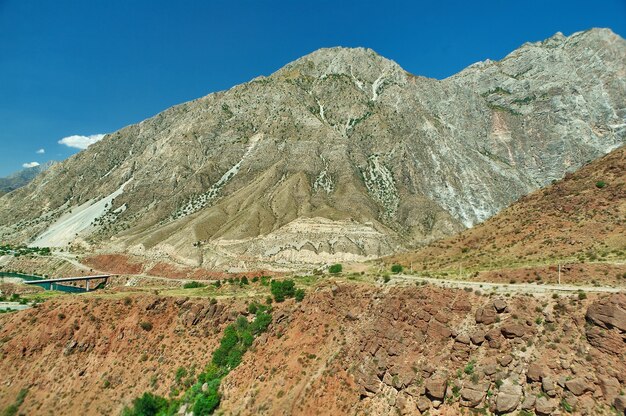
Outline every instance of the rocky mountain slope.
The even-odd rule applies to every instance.
[[[169,109],[141,123],[121,129],[38,177],[31,185],[0,198],[0,240],[27,241],[35,245],[62,246],[79,241],[105,251],[161,258],[166,257],[185,266],[217,268],[226,263],[250,267],[260,263],[323,262],[330,260],[364,260],[444,237],[485,220],[513,201],[623,144],[626,137],[626,42],[608,29],[596,29],[567,36],[558,34],[542,42],[524,44],[501,61],[476,63],[455,76],[440,81],[411,75],[395,63],[367,49],[325,48],[306,56],[265,77]]]
[[[24,186],[31,182],[37,175],[46,170],[57,162],[51,161],[31,168],[25,168],[6,177],[0,178],[0,195],[7,193]]]
[[[620,281],[626,277],[626,199],[626,147],[622,147],[593,162],[555,183],[522,198],[512,205],[487,221],[456,236],[439,241],[417,251],[398,254],[385,259],[388,263],[415,264],[418,269],[435,270],[458,268],[460,264],[467,269],[477,269],[550,263],[570,263],[566,271],[571,272],[571,263],[580,263],[576,268],[589,266],[582,263],[602,261],[615,263],[609,277]]]
[[[309,292],[302,303],[276,303],[269,332],[255,339],[243,362],[222,381],[220,413],[246,415],[418,415],[422,414],[441,415],[534,412],[539,415],[572,413],[576,415],[614,415],[613,407],[624,414],[626,377],[625,351],[626,321],[626,299],[623,294],[555,297],[526,295],[496,296],[485,293],[430,287],[400,287],[326,282]],[[184,391],[187,380],[206,366],[226,324],[246,313],[243,301],[196,299],[118,293],[99,296],[50,300],[36,308],[0,317],[0,370],[4,380],[0,392],[0,409],[9,407],[25,391],[19,411],[24,414],[117,414],[145,391],[175,398]]]

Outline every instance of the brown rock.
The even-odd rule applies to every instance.
[[[620,384],[618,380],[614,377],[608,376],[601,376],[598,381],[603,395],[607,402],[612,403],[619,394],[620,390]]]
[[[602,351],[620,356],[626,354],[626,344],[624,341],[622,336],[617,329],[609,330],[601,328],[596,326],[592,326],[586,330],[587,339],[590,344]]]
[[[496,319],[496,314],[494,308],[478,308],[476,312],[475,317],[476,323],[482,323],[486,325],[489,325],[494,323]]]
[[[542,389],[548,396],[553,397],[557,394],[555,390],[556,389],[554,381],[551,376],[544,376],[542,379]]]
[[[533,382],[537,382],[541,381],[543,376],[545,375],[545,371],[543,367],[536,363],[533,363],[529,365],[526,376],[528,380]]]
[[[495,309],[498,313],[500,313],[504,312],[507,306],[507,304],[505,300],[501,299],[496,299],[495,301],[494,299],[493,305]]]
[[[452,331],[446,326],[442,324],[435,320],[431,320],[428,325],[427,334],[430,338],[441,340],[442,339],[448,338],[452,335]]]
[[[461,397],[460,404],[467,407],[475,407],[479,405],[483,400],[489,387],[489,383],[485,382],[480,382],[478,383],[470,383],[464,386],[461,390]]]
[[[431,402],[426,397],[422,397],[418,400],[417,404],[417,408],[423,413],[427,411],[431,406]]]
[[[496,364],[488,364],[483,367],[483,372],[484,374],[489,376],[494,374],[496,373],[498,368]]]
[[[454,311],[465,312],[471,311],[471,304],[469,300],[465,297],[462,297],[458,299],[453,303],[452,308]]]
[[[496,411],[499,413],[507,413],[515,410],[520,402],[522,395],[522,388],[520,385],[516,385],[511,382],[507,380],[501,387],[496,398]]]
[[[485,338],[485,331],[479,330],[473,332],[470,336],[471,342],[476,345],[480,345],[484,342]]]
[[[529,410],[534,408],[536,401],[537,397],[531,394],[528,394],[524,399],[521,405],[521,408],[525,410]]]
[[[536,399],[535,406],[535,410],[537,414],[542,415],[550,415],[556,410],[557,406],[557,401],[554,399],[550,399],[546,397],[540,397]]]
[[[498,360],[501,366],[505,367],[509,365],[512,362],[513,358],[511,355],[507,354],[505,355],[500,357]]]
[[[626,333],[626,295],[622,294],[616,294],[599,300],[589,306],[586,315],[586,319],[594,324],[602,327],[606,329],[616,328]]]
[[[565,382],[566,388],[574,394],[574,395],[579,396],[583,394],[588,391],[593,391],[593,386],[588,382],[584,378],[578,377]]]
[[[459,334],[456,338],[456,342],[457,342],[464,344],[470,344],[470,339],[469,335],[465,334]]]
[[[424,386],[427,394],[431,397],[435,399],[442,400],[445,398],[446,389],[447,385],[447,378],[439,376],[438,377],[434,377],[426,381]]]
[[[526,333],[526,328],[519,324],[511,323],[507,323],[501,326],[501,331],[502,335],[507,338],[512,338],[521,337]]]

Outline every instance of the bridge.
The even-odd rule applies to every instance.
[[[77,277],[55,278],[50,279],[34,280],[24,281],[23,284],[38,285],[44,283],[49,283],[52,289],[52,283],[62,283],[82,281],[86,281],[86,291],[90,291],[90,282],[93,280],[98,280],[102,279],[105,286],[111,276],[109,275],[96,275],[94,276],[81,276]]]

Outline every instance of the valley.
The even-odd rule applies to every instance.
[[[273,73],[174,107],[108,135],[63,162],[52,164],[28,183],[0,196],[0,406],[1,415],[120,415],[124,416],[277,415],[625,415],[626,403],[626,41],[608,29],[594,29],[523,45],[499,61],[481,61],[442,81],[413,75],[369,48],[323,48],[290,63]],[[47,277],[76,279],[56,289],[23,282]],[[82,277],[107,276],[88,287]]]

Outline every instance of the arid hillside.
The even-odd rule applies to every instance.
[[[447,415],[468,414],[468,409],[501,413],[526,410],[546,415],[557,410],[589,415],[613,414],[610,406],[624,410],[625,365],[626,297],[622,294],[553,296],[504,295],[412,285],[359,283],[344,279],[334,282],[323,278],[310,288],[301,304],[290,300],[275,304],[269,331],[255,339],[240,365],[222,381],[220,413],[243,415]],[[0,408],[7,408],[23,391],[19,412],[26,414],[117,414],[145,391],[167,396],[182,395],[187,383],[208,364],[225,325],[247,313],[244,302],[175,296],[105,292],[98,295],[59,297],[30,310],[0,316],[0,373],[4,376],[0,396]]]
[[[448,270],[455,274],[460,267],[470,271],[489,270],[509,270],[507,274],[514,278],[524,278],[524,272],[512,272],[517,268],[540,268],[547,265],[552,269],[560,262],[565,265],[562,271],[579,280],[586,278],[618,281],[625,279],[626,241],[626,148],[622,147],[568,175],[564,179],[522,198],[509,207],[485,222],[454,237],[442,240],[417,251],[399,254],[385,259],[389,263],[399,263],[409,267],[412,263],[415,270]]]

